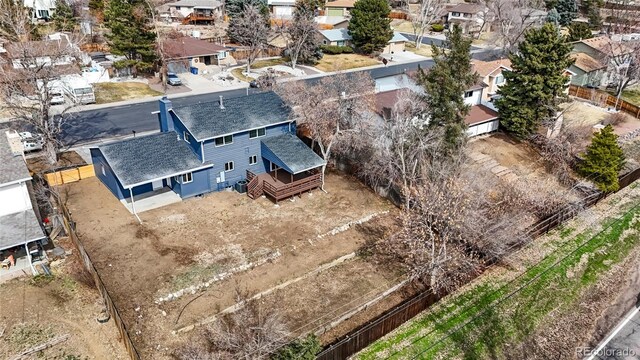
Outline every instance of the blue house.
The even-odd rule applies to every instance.
[[[127,139],[90,149],[96,175],[118,199],[134,202],[137,197],[148,197],[171,189],[182,199],[235,186],[239,182],[246,182],[248,196],[255,198],[264,194],[277,201],[322,186],[321,168],[326,162],[314,152],[296,136],[296,123],[291,118],[291,110],[275,92],[266,92],[247,96],[182,106],[173,107],[171,101],[166,98],[159,100],[158,118],[160,125],[160,133]]]

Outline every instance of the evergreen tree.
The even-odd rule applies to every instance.
[[[351,19],[348,28],[353,43],[360,52],[367,54],[380,51],[386,46],[388,42],[393,36],[393,32],[390,26],[391,19],[389,18],[390,8],[387,0],[357,0],[351,12]]]
[[[323,347],[316,335],[311,334],[304,338],[296,340],[279,350],[271,359],[274,360],[315,360],[317,355]]]
[[[498,91],[500,98],[495,101],[500,113],[501,124],[509,131],[521,138],[526,138],[538,129],[543,123],[555,120],[558,99],[563,96],[567,80],[563,73],[574,61],[570,59],[571,45],[566,43],[565,38],[559,35],[554,25],[547,23],[541,28],[528,30],[525,34],[525,40],[520,44],[517,52],[510,55],[512,71],[503,73],[506,82]]]
[[[587,148],[583,162],[580,166],[580,172],[586,177],[592,180],[601,191],[606,192],[615,191],[619,189],[618,175],[624,164],[624,155],[622,150],[617,141],[618,136],[614,133],[612,125],[608,125],[603,129],[592,137],[592,142]]]
[[[560,16],[555,8],[553,8],[549,11],[548,12],[546,20],[547,22],[552,24],[557,27],[559,26]]]
[[[233,18],[240,15],[244,11],[245,7],[249,6],[253,6],[257,7],[264,16],[268,19],[269,11],[266,0],[225,0],[225,13],[229,18]]]
[[[114,54],[126,56],[126,60],[117,62],[113,65],[122,68],[127,67],[131,68],[134,76],[136,76],[138,70],[146,71],[152,67],[156,59],[156,55],[155,42],[156,36],[155,32],[151,29],[149,9],[144,2],[144,0],[110,0],[105,11],[105,24],[110,29],[110,33],[106,35],[111,50]]]
[[[432,47],[434,66],[426,72],[419,70],[419,81],[424,87],[426,94],[424,98],[428,111],[429,124],[427,129],[435,127],[445,127],[445,141],[447,148],[444,152],[454,152],[463,146],[467,138],[466,133],[467,127],[464,121],[470,107],[464,103],[463,95],[477,80],[477,74],[472,72],[470,49],[472,40],[464,36],[460,27],[455,25],[449,34],[443,48],[439,48],[434,45]]]
[[[588,39],[593,37],[589,24],[582,22],[575,22],[568,26],[569,30],[568,39],[570,41],[577,41],[585,39]]]
[[[77,23],[73,10],[71,6],[67,1],[63,0],[58,0],[56,3],[56,7],[52,18],[56,30],[61,31],[72,31]]]
[[[559,21],[560,25],[565,26],[569,25],[572,21],[574,19],[578,16],[578,8],[576,0],[558,0],[555,8],[558,12],[560,18]]]
[[[583,11],[586,15],[588,19],[589,25],[592,29],[600,29],[602,26],[602,20],[600,14],[600,9],[604,4],[604,0],[583,0],[582,3]]]

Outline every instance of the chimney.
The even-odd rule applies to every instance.
[[[221,94],[219,97],[219,105],[221,110],[224,110],[225,108],[223,102],[223,97]]]
[[[159,114],[160,128],[161,132],[165,132],[174,131],[174,122],[172,117],[169,112],[172,108],[172,104],[170,100],[165,96],[159,100]]]

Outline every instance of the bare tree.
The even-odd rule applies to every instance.
[[[313,85],[303,81],[289,82],[280,85],[277,90],[291,107],[302,132],[307,134],[318,147],[324,160],[330,163],[334,158],[334,153],[340,153],[347,154],[355,151],[366,143],[373,125],[375,97],[375,85],[373,80],[367,73],[341,73],[334,76],[324,77]],[[322,170],[324,179],[325,165]]]
[[[286,55],[290,58],[291,66],[294,70],[300,59],[305,60],[311,58],[320,44],[320,40],[317,33],[318,25],[314,19],[314,13],[299,5],[294,12],[293,17],[290,21],[281,21],[282,25],[279,30],[280,35],[286,40]]]
[[[616,95],[618,99],[621,97],[622,93],[628,86],[636,84],[640,81],[640,43],[616,41],[609,39],[601,50],[605,53],[604,61],[609,67],[609,72],[610,76],[609,81],[611,85],[615,84]]]
[[[267,37],[269,30],[267,23],[268,19],[266,19],[258,7],[252,5],[250,6],[245,6],[240,16],[233,17],[230,22],[228,30],[229,37],[240,44],[247,47],[248,52],[246,72],[250,72],[251,66],[259,55],[261,51],[265,48],[268,42]]]
[[[639,11],[637,7],[637,2],[633,0],[618,0],[614,1],[607,1],[604,8],[601,12],[604,16],[603,27],[607,29],[607,33],[612,34],[621,34],[637,32],[640,24]]]
[[[208,359],[231,360],[244,359],[248,360],[257,359],[266,359],[280,348],[288,343],[290,339],[290,334],[286,327],[282,318],[275,308],[262,306],[259,300],[249,299],[246,295],[239,292],[237,296],[238,303],[244,301],[245,305],[234,313],[224,314],[204,335],[205,343],[200,345],[190,344],[177,351],[174,355],[182,360]]]
[[[544,1],[540,0],[486,0],[486,4],[488,8],[487,21],[491,24],[493,31],[493,40],[496,46],[503,48],[504,52],[508,53],[517,47],[526,31],[533,27],[542,25],[540,21],[545,21],[540,16],[544,7]]]
[[[33,35],[34,27],[31,21],[30,10],[21,2],[13,0],[0,0],[0,37],[10,41],[26,41]]]
[[[415,40],[414,40],[416,48],[420,48],[422,44],[422,40],[427,29],[440,17],[441,13],[448,1],[444,0],[422,0],[417,4],[412,4],[407,0],[403,2],[405,9],[409,15],[409,21],[411,22],[413,33],[415,36]]]
[[[38,41],[27,41],[13,42],[6,45],[8,61],[0,67],[0,92],[3,102],[0,106],[15,119],[35,129],[42,137],[44,156],[49,164],[53,165],[57,160],[57,156],[62,146],[60,137],[63,126],[72,116],[69,111],[78,104],[68,102],[63,105],[52,107],[53,89],[60,86],[57,79],[62,75],[78,73],[81,60],[81,54],[76,44],[78,40],[71,35],[66,35],[56,40]]]

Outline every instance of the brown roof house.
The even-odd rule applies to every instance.
[[[453,6],[447,6],[443,17],[444,23],[451,27],[455,24],[459,25],[464,33],[469,34],[473,34],[481,32],[483,30],[485,23],[485,18],[488,11],[488,7],[479,4],[461,3]]]
[[[584,54],[588,56],[581,59],[583,66],[587,66],[587,62],[589,68],[593,68],[598,62],[606,67],[594,85],[601,86],[605,86],[612,83],[617,83],[620,74],[629,63],[633,55],[634,49],[623,42],[614,40],[608,36],[600,36],[592,38],[573,42],[573,54]],[[596,59],[596,62],[591,61]]]
[[[498,88],[504,84],[505,80],[503,75],[503,71],[511,71],[511,63],[509,59],[505,58],[492,61],[486,61],[474,60],[472,61],[473,69],[479,76],[479,80],[487,86],[483,94],[482,101],[488,101],[496,95]]]
[[[574,62],[568,69],[577,74],[572,77],[571,84],[580,86],[595,87],[606,86],[604,82],[607,65],[585,53],[574,53],[570,55]]]
[[[229,56],[229,49],[224,46],[191,37],[179,37],[181,38],[170,39],[163,42],[163,48],[167,61],[168,72],[179,73],[190,71],[190,68],[197,68],[201,70],[210,65],[220,65],[234,59]]]
[[[325,11],[324,15],[329,16],[350,16],[350,12],[354,7],[356,0],[337,0],[333,1],[325,3]]]

